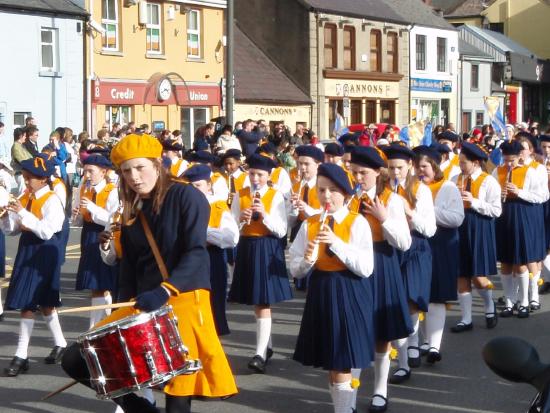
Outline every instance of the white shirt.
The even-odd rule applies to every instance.
[[[290,177],[288,173],[284,168],[280,168],[278,183],[273,183],[273,188],[281,192],[285,199],[289,199],[292,189],[292,185]]]
[[[102,208],[89,201],[87,209],[90,213],[91,218],[94,223],[104,226],[108,224],[111,216],[119,208],[119,202],[118,191],[115,189],[109,193],[105,208]],[[97,193],[101,192],[107,184],[105,180],[103,180],[93,187]],[[77,196],[74,207],[79,209],[80,205],[80,190],[82,182],[77,191]],[[78,214],[73,225],[82,225],[83,219],[82,214]]]
[[[411,230],[413,230],[428,238],[433,236],[437,229],[432,195],[430,189],[424,184],[420,182],[416,195],[416,204],[410,224]],[[399,183],[405,190],[405,179]]]
[[[360,215],[358,215],[351,226],[349,244],[339,238],[330,246],[330,250],[338,257],[347,268],[359,277],[368,277],[372,274],[374,266],[373,246],[372,235],[368,221]],[[304,277],[310,271],[314,264],[307,261],[304,256],[308,244],[307,227],[307,221],[304,220],[297,235],[289,250],[290,260],[290,271],[293,276],[299,278]],[[336,223],[340,224],[348,216],[349,212],[347,207],[341,208],[332,215]]]
[[[304,214],[307,218],[322,212],[323,208],[316,209],[310,206],[311,205],[306,205],[304,208]],[[306,182],[306,185],[311,189],[315,187],[317,182],[317,176]],[[304,187],[305,189],[305,184]]]
[[[76,173],[76,166],[78,159],[77,153],[76,152],[71,144],[67,142],[64,142],[64,145],[67,152],[70,156],[71,159],[70,162],[66,162],[66,170],[67,174],[74,173]]]
[[[53,190],[56,195],[56,197],[57,195],[62,203],[64,210],[66,206],[67,194],[65,186],[62,182],[58,184],[53,186]]]
[[[220,226],[219,228],[208,227],[207,232],[207,243],[211,244],[223,249],[229,248],[233,248],[237,245],[239,238],[239,229],[236,221],[231,213],[227,211],[223,211],[221,219]],[[210,194],[207,198],[211,204],[215,202]]]
[[[286,235],[287,229],[287,223],[285,203],[284,196],[277,190],[272,201],[270,212],[265,214],[262,222],[272,234],[279,238],[281,238]],[[239,222],[240,214],[241,214],[239,197],[238,192],[232,202],[231,212],[236,222]],[[260,197],[264,196],[269,188],[267,185],[255,190],[260,193]]]
[[[471,204],[471,208],[475,211],[481,214],[492,218],[496,218],[500,216],[502,211],[501,196],[501,189],[497,180],[493,176],[488,175],[481,184],[479,190],[478,198],[474,198]],[[480,176],[482,172],[481,168],[477,168],[471,176],[472,181],[474,181]],[[456,184],[459,177],[455,177],[452,181]],[[464,177],[464,181],[468,178]]]
[[[448,159],[440,164],[440,168],[443,172],[449,165],[455,156],[459,156],[450,151],[449,155],[449,159]],[[451,168],[448,179],[451,180],[457,176],[461,173],[461,170],[459,166],[453,165]]]
[[[535,170],[540,181],[537,186],[540,198],[540,202],[538,203],[543,203],[547,201],[550,197],[550,193],[548,187],[548,175],[546,167],[542,164],[538,163],[540,164],[535,168],[530,168]],[[533,159],[529,159],[524,165],[530,166],[534,161]]]
[[[65,217],[64,209],[59,198],[55,195],[49,197],[43,205],[41,209],[42,219],[40,219],[29,211],[24,208],[17,213],[10,212],[1,219],[1,227],[3,232],[9,235],[16,235],[20,233],[23,226],[34,233],[38,237],[43,240],[50,240],[54,234],[61,231]],[[49,186],[45,186],[39,190],[34,195],[35,199],[39,199],[46,195],[50,190]]]
[[[465,216],[463,203],[460,192],[455,184],[449,181],[445,181],[435,197],[434,206],[436,221],[437,225],[446,228],[458,228],[462,223]]]
[[[543,203],[547,199],[546,194],[548,190],[546,184],[543,186],[540,178],[539,173],[536,169],[529,167],[526,173],[525,179],[523,184],[523,188],[519,190],[518,195],[517,193],[518,198],[530,203]],[[498,181],[498,170],[496,167],[492,174],[492,176]],[[545,192],[544,187],[546,187],[546,191]]]
[[[227,200],[229,196],[229,188],[227,184],[226,179],[222,176],[220,176],[212,186],[213,198],[214,201],[220,200],[227,201]]]

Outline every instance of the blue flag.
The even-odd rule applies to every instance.
[[[425,126],[424,133],[424,134],[422,142],[423,145],[430,146],[432,143],[432,125],[433,124],[429,123]]]
[[[406,126],[402,128],[399,133],[399,138],[400,140],[409,144],[410,139],[409,138],[409,130],[408,126]]]

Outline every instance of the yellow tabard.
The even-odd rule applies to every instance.
[[[519,166],[512,169],[509,181],[521,190],[524,187],[526,175],[530,167],[528,166]],[[506,185],[508,176],[508,168],[505,166],[501,166],[497,168],[497,173],[498,181],[503,191]],[[517,196],[509,192],[508,191],[506,198],[507,199],[517,198]]]
[[[80,192],[80,198],[86,198],[93,201],[92,202],[101,208],[105,209],[109,195],[111,191],[116,190],[116,186],[111,183],[107,183],[103,189],[98,193],[96,195],[95,202],[93,199],[93,188],[91,187],[87,190],[86,185],[82,185]],[[91,215],[87,209],[81,206],[81,213],[85,221],[92,222]]]
[[[470,192],[475,199],[479,199],[479,191],[482,184],[485,179],[488,175],[487,173],[483,172],[476,178],[478,179],[472,180],[471,185]],[[466,190],[466,185],[467,177],[466,179],[462,173],[457,177],[457,187],[461,190]],[[468,202],[463,202],[464,208],[471,208],[471,204]]]
[[[210,204],[211,209],[210,212],[210,217],[208,227],[211,228],[220,228],[223,212],[229,212],[228,206],[226,202],[221,200],[219,200]]]
[[[443,185],[445,183],[446,179],[442,179],[439,181],[435,181],[428,185],[429,188],[432,194],[432,198],[435,203],[435,200],[439,191]]]
[[[373,242],[379,242],[384,241],[383,229],[381,223],[373,216],[369,214],[364,214],[364,216],[367,220],[371,229]],[[354,195],[350,203],[349,210],[358,214],[360,213],[361,201],[366,200],[367,203],[372,204],[373,201],[365,194],[360,198],[356,195]],[[386,187],[383,191],[378,197],[380,201],[383,205],[387,207],[392,193],[390,189]]]
[[[242,236],[258,237],[270,235],[271,232],[263,223],[261,219],[256,220],[258,221],[251,220],[249,224],[245,224],[241,232]],[[239,191],[240,212],[251,207],[253,203],[253,193],[252,195],[248,187]],[[261,196],[261,201],[264,206],[265,211],[269,214],[271,210],[273,199],[277,191],[269,187],[267,191],[262,198]]]
[[[314,186],[309,188],[308,193],[308,205],[313,208],[317,209],[321,208],[320,202],[319,202],[317,194],[317,190],[316,186]],[[303,200],[304,191],[305,189],[305,184],[300,190],[300,182],[293,183],[293,193],[299,193],[299,200]],[[301,211],[298,216],[298,221],[304,221],[306,218],[304,214]]]

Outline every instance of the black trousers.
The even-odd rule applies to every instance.
[[[90,374],[85,361],[80,352],[80,348],[78,344],[74,343],[67,348],[62,360],[62,368],[69,376],[88,387],[92,388],[90,378]],[[122,407],[125,413],[160,413],[160,411],[147,400],[133,393],[112,399],[115,403]],[[191,413],[191,397],[183,397],[166,395],[166,413]]]

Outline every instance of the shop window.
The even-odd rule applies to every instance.
[[[118,32],[119,28],[118,15],[118,0],[102,0],[102,26],[105,31],[102,37],[102,47],[106,50],[119,50],[119,39]]]
[[[376,100],[367,100],[366,103],[366,119],[365,123],[368,124],[373,123],[377,123],[376,112]]]
[[[440,101],[438,100],[413,100],[413,109],[416,105],[417,114],[416,121],[425,121],[430,122],[434,125],[441,124],[440,115],[440,109],[439,111]]]
[[[371,30],[370,35],[370,71],[377,72],[381,72],[381,32],[378,30]]]
[[[476,126],[483,125],[484,123],[484,112],[480,111],[479,111],[477,112],[476,113]]]
[[[384,123],[395,124],[395,101],[386,101],[382,100],[381,102],[380,100],[380,123]]]
[[[447,53],[447,39],[438,37],[437,40],[437,71],[440,72],[444,72],[446,71]]]
[[[324,27],[324,68],[337,68],[337,29],[336,25],[330,24],[326,24]]]
[[[41,71],[54,72],[58,72],[57,55],[57,29],[53,28],[49,28],[41,27]]]
[[[33,117],[31,112],[14,112],[13,124],[13,128],[24,127],[25,125],[25,119],[29,117]]]
[[[201,58],[201,15],[199,10],[190,10],[187,14],[187,56],[191,58]]]
[[[479,89],[479,65],[472,64],[471,67],[471,90],[476,91]]]
[[[344,127],[346,127],[345,120],[343,116],[343,99],[329,99],[329,127],[328,129],[330,136],[335,136],[341,134]]]
[[[186,148],[191,148],[196,130],[207,123],[208,123],[209,119],[209,108],[191,107],[182,107],[181,112],[181,128],[183,142]]]
[[[426,35],[416,35],[416,70],[426,70]]]
[[[343,37],[344,59],[344,70],[355,70],[356,65],[355,56],[355,28],[350,26],[345,26],[343,32]]]
[[[132,110],[132,106],[106,106],[105,119],[105,123],[109,123],[109,130],[111,130],[114,123],[118,123],[121,125],[127,125],[131,120]]]
[[[386,70],[390,73],[398,73],[398,37],[397,33],[391,32],[387,34],[387,66]]]
[[[161,5],[154,3],[147,3],[147,12],[146,35],[146,39],[147,53],[156,54],[160,54],[162,45],[161,42]]]
[[[350,118],[349,123],[352,124],[362,123],[362,116],[361,112],[362,100],[360,99],[352,99],[350,102]]]

